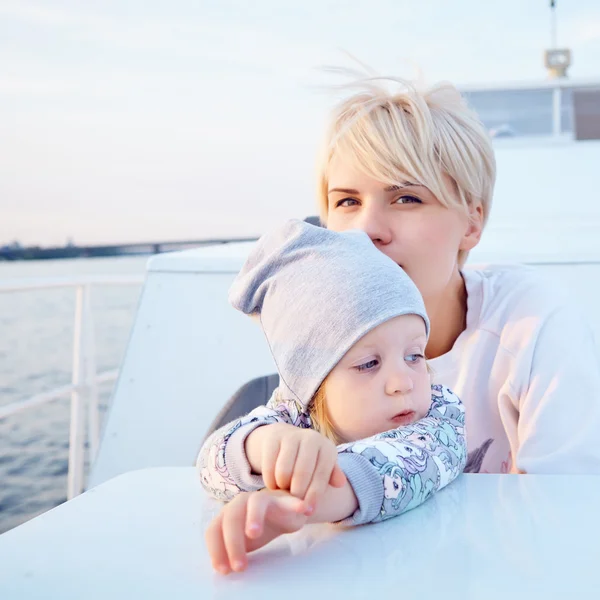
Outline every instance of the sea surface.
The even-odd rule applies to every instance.
[[[75,300],[75,288],[65,288],[18,292],[0,293],[0,406],[28,398],[36,394],[70,383],[72,370],[73,332]],[[69,396],[0,420],[0,534],[66,501],[70,407]],[[93,286],[91,296],[98,372],[117,368],[125,351],[141,288],[138,284],[123,286]],[[0,262],[0,280],[112,274],[127,275],[144,275],[148,257],[118,257],[68,260]],[[110,401],[113,383],[101,386],[102,415],[105,414]]]

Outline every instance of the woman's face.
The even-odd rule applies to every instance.
[[[470,224],[468,216],[459,210],[445,208],[427,188],[406,181],[400,186],[387,186],[362,173],[340,159],[334,156],[329,167],[327,228],[336,231],[359,229],[365,231],[379,249],[403,268],[415,283],[426,300],[442,293],[453,277],[458,274],[458,250],[469,250],[477,244],[481,231],[480,219],[476,219],[476,225]],[[447,188],[451,194],[450,179],[446,177]]]

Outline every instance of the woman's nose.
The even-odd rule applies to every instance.
[[[376,208],[373,210],[367,210],[362,213],[356,226],[368,234],[370,238],[376,246],[389,244],[393,238],[392,231],[386,218],[382,211]]]

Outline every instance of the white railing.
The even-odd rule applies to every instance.
[[[0,419],[5,418],[63,397],[70,395],[71,399],[67,494],[69,500],[84,491],[84,477],[86,424],[85,417],[87,398],[87,433],[90,463],[95,459],[98,450],[100,434],[98,388],[100,384],[116,380],[119,370],[105,371],[97,374],[93,318],[91,306],[91,287],[97,285],[140,285],[145,280],[143,276],[104,275],[69,278],[43,278],[8,280],[0,281],[0,293],[17,292],[58,288],[74,288],[76,294],[71,384],[67,385],[0,407]]]

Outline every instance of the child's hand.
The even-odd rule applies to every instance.
[[[341,487],[346,483],[346,477],[337,463],[338,453],[334,443],[314,430],[295,427],[291,425],[278,423],[258,427],[246,438],[246,454],[254,472],[261,473],[266,487],[271,490],[286,490],[297,498],[305,500],[306,514],[311,514],[328,486]]]
[[[280,535],[295,532],[302,528],[307,521],[302,501],[283,491],[264,490],[240,494],[227,504],[208,526],[205,539],[214,569],[224,575],[234,571],[243,571],[247,565],[247,554],[265,545]]]

